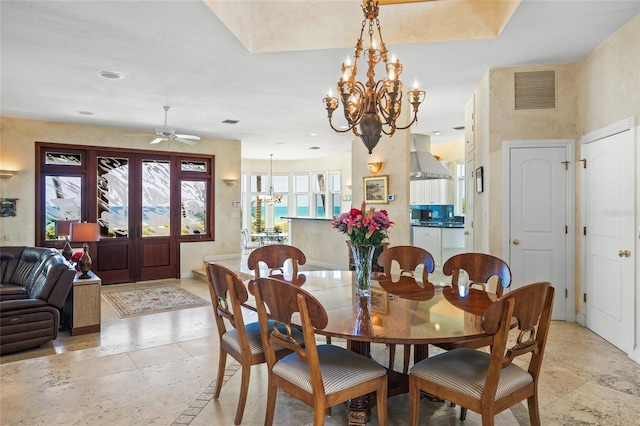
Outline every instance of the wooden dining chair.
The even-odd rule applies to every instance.
[[[469,252],[455,255],[448,259],[443,266],[443,274],[452,277],[452,286],[455,293],[458,293],[458,283],[460,275],[460,271],[463,270],[468,274],[470,288],[476,287],[484,291],[490,292],[489,282],[493,277],[497,278],[496,283],[495,293],[498,297],[502,296],[504,289],[510,287],[512,278],[510,269],[507,263],[503,260],[497,257],[487,254],[481,253]],[[447,343],[440,343],[435,345],[442,349],[449,350],[462,347],[476,349],[492,345],[492,336],[476,338]],[[467,409],[462,407],[460,416],[460,420],[466,420]]]
[[[400,275],[406,275],[415,278],[415,273],[418,266],[423,264],[422,275],[416,279],[427,285],[428,281],[428,274],[434,272],[435,264],[433,256],[427,251],[419,247],[411,246],[392,246],[383,251],[378,258],[377,262],[383,269],[385,275],[391,278],[392,270],[395,271],[394,266],[394,262],[398,264]],[[405,343],[404,347],[403,374],[407,373],[410,361],[411,345]],[[392,370],[395,362],[395,352],[396,348],[395,344],[389,344],[389,368]]]
[[[291,262],[292,277],[297,278],[299,265],[304,265],[306,262],[306,257],[302,251],[298,248],[290,245],[280,244],[260,247],[252,251],[247,260],[248,269],[253,270],[256,279],[261,277],[260,263],[264,263],[268,269],[267,277],[273,275],[278,272],[281,274],[285,274],[285,264],[289,259]]]
[[[251,366],[266,362],[258,321],[245,325],[242,313],[241,304],[247,301],[248,297],[247,288],[233,271],[215,263],[208,263],[207,270],[210,294],[220,342],[220,351],[214,399],[219,397],[225,373],[227,353],[241,364],[241,383],[240,394],[234,422],[237,425],[241,423],[245,406],[250,378]],[[275,358],[279,358],[291,352],[290,350],[280,347],[274,353]],[[227,328],[225,320],[230,324],[232,328]],[[297,332],[298,337],[302,338],[301,333]]]
[[[448,259],[443,266],[443,273],[448,276],[452,276],[452,285],[456,290],[459,277],[460,270],[465,270],[469,276],[470,282],[473,286],[478,286],[486,291],[490,291],[489,284],[489,280],[493,277],[497,277],[497,282],[495,292],[496,296],[502,296],[504,290],[510,286],[512,278],[510,269],[507,263],[503,260],[499,258],[488,254],[469,252],[455,255]]]
[[[249,285],[256,299],[261,332],[266,355],[268,370],[268,388],[266,414],[264,424],[269,426],[273,423],[278,388],[313,408],[314,412],[313,424],[317,426],[324,424],[326,410],[333,406],[357,397],[376,392],[378,423],[386,426],[387,416],[387,370],[373,360],[341,347],[329,344],[323,345],[316,345],[315,333],[325,328],[328,323],[328,315],[324,308],[316,298],[302,288],[271,278],[259,278]],[[292,334],[294,327],[291,323],[292,316],[298,313],[306,347]],[[295,352],[278,360],[275,351],[275,347],[285,347]],[[282,324],[288,332],[284,333],[277,330],[269,323],[269,319],[274,320],[274,324]]]
[[[417,426],[421,392],[459,404],[481,414],[483,426],[493,426],[495,415],[526,399],[528,404],[530,422],[532,426],[540,425],[538,397],[538,381],[551,319],[554,294],[554,289],[549,282],[537,282],[512,291],[497,300],[485,313],[482,320],[483,330],[494,338],[490,353],[468,348],[457,348],[420,361],[411,368],[409,377],[410,425]],[[519,334],[515,344],[507,349],[509,334],[515,318]],[[512,362],[518,356],[523,364],[516,365]]]

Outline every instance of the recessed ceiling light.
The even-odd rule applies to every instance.
[[[97,74],[104,78],[109,79],[121,79],[125,78],[124,74],[112,71],[101,71]]]
[[[82,115],[86,115],[88,116],[93,115],[93,112],[87,111],[78,111],[78,114]]]
[[[321,148],[317,146],[313,146],[308,149],[314,150],[318,150],[321,149]]]
[[[276,145],[283,145],[283,142],[276,142]]]
[[[318,134],[316,133],[310,133],[309,135],[313,137],[316,136],[318,136]]]
[[[222,122],[222,123],[227,124],[236,124],[240,121],[238,120],[227,119]]]
[[[433,135],[437,135],[436,136],[441,134],[441,132],[439,131],[435,131],[434,130]]]
[[[458,126],[456,127],[452,128],[455,130],[465,130],[465,126]]]

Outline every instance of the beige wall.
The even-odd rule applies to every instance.
[[[216,240],[212,242],[181,243],[180,272],[182,276],[190,276],[193,269],[200,269],[205,256],[232,254],[237,254],[240,250],[240,229],[239,208],[233,207],[231,202],[239,199],[239,186],[229,187],[222,182],[222,178],[239,177],[240,165],[240,142],[231,140],[203,139],[194,147],[172,141],[170,146],[165,142],[153,146],[148,143],[152,136],[122,136],[138,133],[129,130],[0,117],[0,169],[10,169],[19,171],[17,175],[9,179],[0,179],[0,197],[18,198],[16,217],[0,217],[1,245],[34,245],[35,225],[35,142],[45,142],[119,148],[141,149],[171,152],[208,154],[216,156],[215,201],[215,230]]]
[[[640,13],[578,63],[577,76],[578,83],[577,100],[577,134],[581,136],[621,120],[640,114]]]
[[[369,204],[366,208],[386,209],[390,218],[394,223],[388,232],[390,246],[405,245],[410,245],[410,224],[409,211],[410,204],[409,167],[410,134],[408,130],[397,131],[392,137],[382,136],[378,144],[370,155],[359,137],[352,140],[352,152],[353,202],[354,207],[360,208],[364,196],[363,177],[368,176],[373,176],[369,171],[367,166],[368,162],[383,162],[384,166],[377,176],[389,175],[389,194],[395,195],[395,200],[385,204]],[[400,118],[399,122],[404,123],[409,120]]]

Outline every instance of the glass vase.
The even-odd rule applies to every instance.
[[[372,263],[375,247],[372,245],[356,245],[349,243],[352,253],[353,262],[355,269],[355,291],[358,296],[365,296],[369,297],[371,294],[371,281]]]

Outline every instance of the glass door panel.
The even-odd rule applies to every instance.
[[[97,208],[98,222],[101,228],[101,239],[119,237],[128,237],[129,221],[129,159],[112,157],[97,156]]]
[[[181,181],[181,235],[196,234],[203,234],[207,232],[207,211],[206,204],[207,182],[203,181]]]
[[[170,161],[146,160],[142,160],[142,192],[141,196],[142,204],[142,237],[164,237],[170,235]]]
[[[53,240],[57,239],[55,232],[55,221],[60,220],[81,220],[81,207],[82,199],[81,195],[82,181],[82,177],[78,176],[52,176],[45,176],[45,198],[46,202],[45,209],[45,218],[46,240]]]

